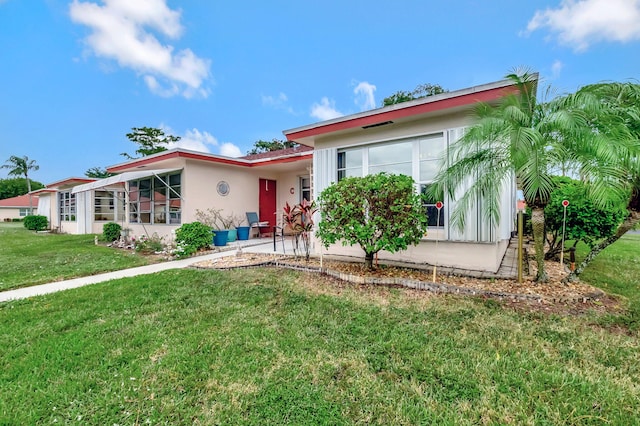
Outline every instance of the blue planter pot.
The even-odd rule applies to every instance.
[[[247,240],[249,239],[250,231],[250,227],[248,226],[239,226],[241,227],[237,227],[237,236],[238,240]]]
[[[234,227],[234,229],[229,229],[228,232],[228,242],[232,242],[236,241],[237,237],[237,231]]]
[[[213,230],[213,242],[214,246],[224,246],[227,244],[228,236],[228,230]]]

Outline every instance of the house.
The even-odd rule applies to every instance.
[[[0,200],[0,221],[10,221],[13,219],[21,219],[28,215],[31,208],[35,212],[38,206],[38,195],[27,195],[29,194]]]
[[[360,176],[380,172],[401,173],[413,177],[418,192],[424,192],[439,170],[441,156],[446,153],[450,144],[456,141],[473,122],[472,111],[477,102],[496,102],[507,94],[517,92],[511,80],[497,82],[441,94],[290,129],[283,132],[287,139],[314,148],[312,193],[315,199],[330,184],[348,176]],[[501,221],[496,227],[483,220],[483,206],[480,199],[468,214],[466,227],[462,232],[450,225],[450,217],[456,202],[448,198],[427,201],[425,208],[429,218],[429,232],[420,244],[398,253],[379,252],[379,259],[442,265],[449,267],[493,272],[497,271],[506,250],[515,223],[516,195],[515,179],[501,187]],[[346,247],[336,244],[328,248],[328,253],[342,255],[363,256],[359,246]],[[317,241],[314,250],[318,253],[323,250]],[[439,210],[435,204],[440,200],[444,206]]]
[[[276,226],[277,214],[285,202],[296,203],[304,197],[310,197],[310,170],[312,162],[312,150],[307,147],[298,147],[265,153],[234,158],[177,148],[107,167],[108,172],[117,174],[109,178],[97,180],[72,178],[49,185],[39,197],[48,199],[50,223],[64,232],[78,234],[102,232],[103,225],[108,222],[117,222],[124,228],[129,228],[131,236],[148,235],[170,236],[181,224],[195,221],[197,210],[222,209],[224,215],[232,214],[244,218],[247,212],[258,212],[260,220]]]
[[[76,198],[72,191],[75,186],[95,181],[95,179],[75,177],[65,179],[48,184],[45,188],[33,191],[32,194],[38,194],[39,200],[37,214],[47,217],[50,229],[72,234],[81,233],[79,229],[85,229],[85,223],[77,220],[77,212]]]

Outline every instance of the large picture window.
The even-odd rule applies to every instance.
[[[70,191],[62,191],[58,193],[59,207],[59,213],[60,221],[76,221],[76,195]]]
[[[134,223],[157,224],[181,224],[181,172],[162,175],[131,181],[129,183],[129,222]]]
[[[415,138],[346,149],[338,151],[338,180],[351,176],[361,176],[383,172],[411,176],[417,184],[416,191],[425,194],[428,187],[437,174],[441,159],[446,149],[445,139],[443,133],[436,133]],[[439,213],[434,203],[444,200],[434,200],[428,199],[425,204],[425,210],[427,214],[430,227],[444,227],[445,212],[443,207]]]
[[[107,190],[96,190],[94,194],[94,221],[123,221],[125,217],[125,199],[123,191]]]

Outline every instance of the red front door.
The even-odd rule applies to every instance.
[[[268,221],[270,225],[269,229],[269,233],[272,227],[276,225],[275,216],[276,210],[276,180],[260,179],[259,180],[260,189],[259,187],[259,221]]]

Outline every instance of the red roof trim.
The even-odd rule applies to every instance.
[[[63,180],[51,183],[47,185],[47,188],[57,187],[65,184],[78,183],[78,184],[83,183],[87,183],[96,181],[98,179],[86,178],[81,178],[71,177],[73,178],[68,178]]]
[[[512,86],[506,86],[467,94],[444,99],[391,110],[343,121],[326,124],[292,133],[286,134],[287,140],[292,140],[325,134],[347,129],[358,128],[386,121],[392,121],[396,119],[428,113],[481,102],[489,102],[503,97],[508,94],[514,93],[517,89]]]
[[[283,157],[260,161],[252,161],[248,160],[240,161],[234,159],[219,157],[215,157],[208,155],[182,151],[175,151],[164,154],[161,154],[156,156],[143,158],[136,161],[108,168],[108,172],[119,172],[155,163],[164,160],[175,158],[183,158],[199,160],[235,166],[252,167],[292,162],[307,159],[311,159],[313,155],[310,151],[308,154],[287,157]]]

